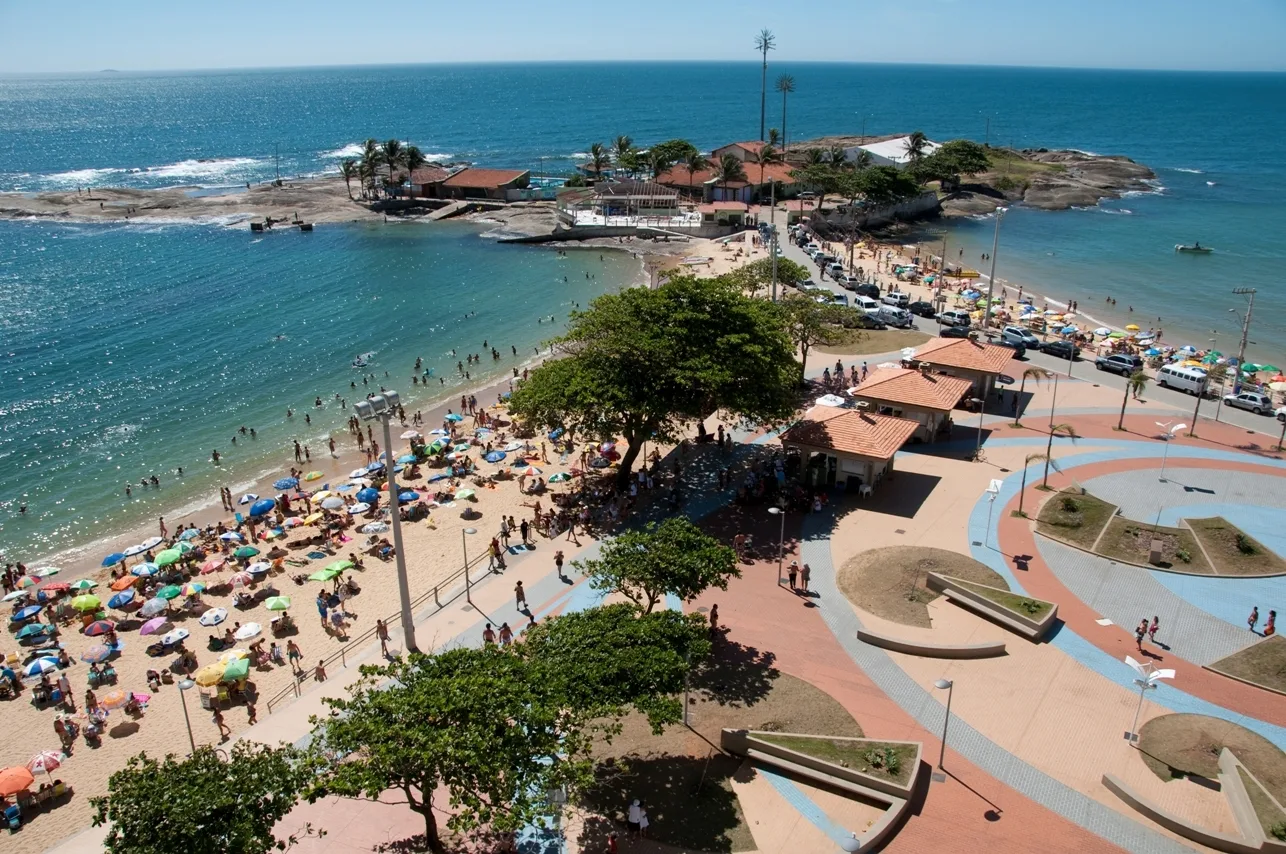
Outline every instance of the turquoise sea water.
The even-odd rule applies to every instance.
[[[0,221],[0,547],[12,560],[89,540],[214,492],[217,479],[204,462],[216,445],[228,457],[219,483],[251,477],[281,458],[293,435],[283,412],[348,389],[353,355],[371,350],[403,391],[415,355],[450,376],[449,349],[478,352],[483,338],[526,352],[548,332],[534,320],[637,277],[637,262],[622,257],[493,245],[468,225],[337,226],[260,238],[213,223],[56,224]],[[1258,287],[1250,358],[1286,366],[1286,291],[1276,281],[1286,255],[1286,75],[1204,74],[775,63],[769,72],[795,76],[786,129],[792,139],[831,133],[888,133],[920,128],[937,140],[960,136],[1023,147],[1070,147],[1129,156],[1157,169],[1157,189],[1094,209],[1053,213],[1014,209],[1003,226],[997,274],[1058,300],[1075,299],[1093,316],[1124,321],[1129,304],[1145,329],[1160,315],[1167,339],[1235,350],[1234,286]],[[639,145],[683,135],[705,149],[758,135],[758,68],[753,62],[443,66],[19,77],[0,78],[0,190],[27,192],[81,186],[217,186],[330,171],[367,136],[404,138],[439,159],[566,173],[591,143],[629,133]],[[992,222],[982,218],[952,225],[947,253],[973,262],[991,246]],[[121,484],[155,472],[167,486],[124,501]],[[260,443],[230,452],[228,439],[240,424],[257,427]],[[1219,250],[1211,257],[1175,256],[1173,244],[1198,240]],[[346,417],[330,406],[314,424],[317,436]],[[780,126],[780,99],[769,96],[768,125]],[[181,464],[187,474],[182,485],[164,475]],[[1100,307],[1106,295],[1118,298],[1117,314]]]

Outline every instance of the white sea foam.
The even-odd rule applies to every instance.
[[[1212,187],[1217,185],[1217,182],[1213,181],[1206,181],[1207,186],[1211,186]]]
[[[98,168],[96,169],[80,169],[57,173],[47,176],[47,181],[63,185],[80,185],[91,186],[107,176],[128,171],[121,168]]]
[[[244,170],[263,162],[255,158],[237,157],[216,159],[186,160],[163,166],[146,168],[146,174],[172,178],[206,178],[223,177],[235,172]]]
[[[1192,174],[1204,174],[1203,170],[1191,168],[1172,167],[1174,171]]]
[[[364,148],[363,143],[351,143],[340,148],[322,153],[318,156],[322,159],[334,159],[357,158],[362,155]]]

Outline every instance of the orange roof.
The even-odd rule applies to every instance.
[[[756,155],[760,153],[766,144],[766,142],[760,141],[748,141],[744,142],[735,142],[719,147],[716,151],[726,148],[734,147],[741,148]]]
[[[771,163],[762,165],[762,177],[760,172],[761,164],[754,162],[749,162],[742,165],[748,181],[732,181],[726,186],[738,188],[748,184],[759,185],[774,181],[785,184],[793,184],[797,181],[789,174],[797,168],[789,164]],[[698,187],[715,179],[715,168],[710,168],[694,171],[690,176],[685,166],[677,165],[663,172],[657,177],[656,182],[667,186],[683,188]]]
[[[917,348],[912,361],[925,361],[935,365],[998,374],[1006,368],[1013,355],[1012,350],[995,345],[978,342],[968,339],[935,338]]]
[[[854,398],[864,398],[926,409],[952,410],[973,385],[967,379],[900,368],[884,368],[872,371],[862,383],[850,392]]]
[[[920,425],[918,421],[848,409],[825,407],[815,407],[807,413],[802,420],[781,434],[780,441],[785,445],[806,445],[814,448],[829,449],[844,454],[888,460],[912,437]]]
[[[497,188],[513,182],[528,174],[528,170],[483,169],[474,168],[466,168],[449,177],[443,182],[444,186],[475,188]]]

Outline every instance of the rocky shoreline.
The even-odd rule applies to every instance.
[[[977,176],[970,182],[962,184],[959,191],[943,199],[941,212],[945,216],[968,216],[988,213],[1003,205],[1019,203],[1029,207],[1053,211],[1095,206],[1106,199],[1117,199],[1131,192],[1149,192],[1155,190],[1156,175],[1151,169],[1124,156],[1099,155],[1073,150],[1029,149],[1014,153],[1022,158],[1022,168],[1016,170],[1014,175],[993,172]]]

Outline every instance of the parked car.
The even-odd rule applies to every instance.
[[[1176,389],[1198,396],[1205,396],[1208,382],[1207,372],[1199,368],[1174,365],[1165,365],[1158,370],[1156,380],[1158,385],[1162,387]]]
[[[843,264],[838,262],[830,262],[825,270],[837,281],[846,274],[845,272]]]
[[[908,294],[898,291],[892,291],[885,294],[880,300],[885,304],[901,308],[905,308],[910,302],[910,298]]]
[[[969,313],[963,310],[948,310],[939,313],[936,317],[938,323],[944,325],[950,325],[968,327],[971,323],[971,319]]]
[[[880,299],[880,289],[878,284],[874,283],[863,283],[857,285],[854,289],[856,293],[876,300]]]
[[[1019,341],[1026,347],[1030,349],[1039,347],[1041,342],[1030,330],[1020,326],[1009,325],[1002,328],[1002,335],[1006,335],[1014,338]]]
[[[797,288],[801,291],[807,291],[818,287],[817,283],[810,278],[798,283]]]
[[[1054,356],[1061,359],[1075,359],[1080,357],[1081,352],[1079,347],[1077,347],[1069,341],[1063,340],[1053,340],[1042,343],[1039,348],[1041,352]]]
[[[913,316],[905,309],[886,304],[881,307],[877,313],[876,317],[891,327],[900,328],[907,328],[913,325]]]
[[[933,305],[929,302],[921,300],[913,302],[906,306],[907,310],[913,314],[922,317],[929,318],[933,318],[936,313]]]
[[[874,316],[863,313],[859,315],[852,321],[845,321],[845,325],[860,329],[873,330],[883,330],[887,328],[886,324]]]
[[[1257,414],[1265,414],[1274,412],[1270,399],[1262,394],[1251,392],[1242,392],[1242,393],[1225,395],[1223,399],[1224,405],[1247,410]]]
[[[878,317],[881,304],[868,297],[858,294],[853,296],[852,305],[862,311],[869,316]]]
[[[830,302],[834,304],[848,306],[849,304],[849,297],[845,294],[831,294]]]
[[[1123,376],[1130,376],[1143,368],[1142,359],[1138,356],[1123,354],[1113,354],[1099,357],[1095,360],[1095,365],[1098,370],[1117,373]]]
[[[1024,359],[1026,352],[1026,346],[1014,336],[1007,336],[1003,334],[998,335],[994,335],[989,339],[991,343],[1004,347],[1014,349],[1014,359]]]
[[[1286,423],[1286,405],[1277,409],[1274,414],[1278,421]]]
[[[844,274],[835,277],[836,283],[846,289],[851,291],[855,290],[861,281],[855,276],[850,274]]]
[[[970,327],[951,324],[945,324],[939,327],[939,337],[948,338],[967,338],[971,333]]]

